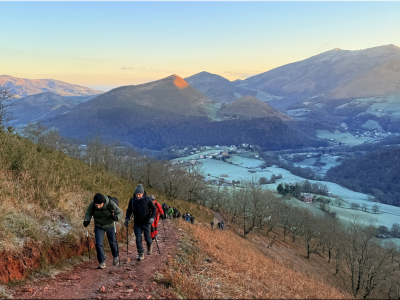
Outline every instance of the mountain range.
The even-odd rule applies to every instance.
[[[351,130],[375,129],[386,131],[400,131],[400,48],[394,44],[355,51],[334,49],[298,62],[291,63],[245,79],[232,81],[215,74],[201,72],[185,79],[176,75],[144,84],[119,87],[106,93],[53,80],[27,80],[4,75],[0,77],[0,83],[7,86],[19,96],[37,92],[41,93],[16,102],[12,109],[17,125],[29,121],[43,120],[49,126],[55,126],[66,135],[82,138],[98,132],[116,139],[114,130],[118,131],[118,139],[154,149],[170,145],[199,144],[203,143],[222,144],[222,136],[227,144],[237,142],[238,136],[234,131],[240,132],[240,141],[250,139],[255,143],[267,144],[265,140],[260,142],[250,129],[254,127],[249,120],[262,119],[269,124],[259,130],[267,137],[273,125],[295,131],[307,121],[309,128],[319,129],[323,127],[338,128],[344,123]],[[312,141],[312,130],[307,130],[303,143],[294,139],[292,146]],[[138,129],[145,133],[146,141],[133,138]],[[301,110],[300,116],[295,112]],[[297,136],[291,132],[289,136]]]
[[[49,79],[29,79],[19,78],[8,75],[0,75],[0,86],[8,87],[13,94],[17,97],[23,97],[38,94],[45,92],[51,92],[57,94],[61,96],[80,96],[99,95],[105,92],[95,90],[87,87],[72,84],[57,80]]]
[[[257,144],[268,149],[277,149],[315,144],[321,145],[322,143],[298,128],[297,121],[289,121],[290,119],[256,98],[250,98],[238,99],[221,110],[236,111],[244,102],[264,109],[262,114],[253,115],[251,110],[241,119],[216,120],[214,113],[215,106],[210,99],[191,86],[183,79],[175,74],[163,79],[141,85],[119,87],[74,107],[69,112],[44,121],[43,125],[50,127],[56,127],[62,135],[83,139],[96,134],[102,135],[104,139],[109,141],[118,140],[140,148],[155,149],[161,149],[172,146],[228,144],[249,143]]]

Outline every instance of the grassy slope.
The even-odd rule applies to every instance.
[[[300,270],[294,270],[289,261],[295,258],[294,265],[300,258],[296,255],[300,248],[286,247],[279,257],[284,261],[286,254],[288,262],[284,263],[271,256],[265,247],[260,247],[259,239],[244,239],[231,230],[211,230],[208,225],[202,226],[194,226],[179,220],[177,222],[180,229],[187,233],[182,240],[180,249],[176,259],[171,258],[161,275],[157,276],[159,281],[171,286],[178,295],[187,298],[288,298],[296,299],[316,298],[333,299],[338,298],[347,299],[352,297],[345,292],[341,292],[334,282],[330,283],[324,278],[331,276],[324,269],[313,263],[299,263],[309,266],[307,272]],[[282,246],[272,246],[278,248],[273,252],[278,253]],[[318,276],[324,274],[322,278]]]
[[[72,244],[85,235],[82,224],[84,213],[94,194],[98,192],[119,197],[122,208],[126,206],[134,188],[134,184],[130,183],[100,169],[93,168],[60,152],[45,149],[17,136],[6,134],[0,131],[0,233],[0,251],[12,251],[17,253],[23,247],[26,242],[35,242],[42,250],[61,242]]]

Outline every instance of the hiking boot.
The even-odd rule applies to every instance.
[[[114,257],[113,262],[113,266],[115,266],[119,264],[119,257]]]
[[[148,246],[147,247],[147,255],[151,255],[152,253],[152,245]]]
[[[140,261],[144,259],[144,254],[143,253],[139,253],[138,256],[137,260]]]
[[[98,269],[102,269],[106,268],[106,262],[103,262],[99,264]]]

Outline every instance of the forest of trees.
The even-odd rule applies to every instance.
[[[396,206],[400,206],[400,183],[399,179],[400,157],[400,150],[398,146],[374,151],[355,159],[348,159],[343,161],[342,164],[332,168],[326,173],[326,180],[334,182],[355,191],[371,194],[382,203]]]

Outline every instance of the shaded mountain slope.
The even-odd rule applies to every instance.
[[[118,108],[126,110],[137,109],[141,111],[141,117],[170,118],[164,113],[171,113],[175,115],[194,116],[206,116],[206,111],[203,106],[212,101],[202,94],[177,75],[173,75],[166,78],[148,83],[132,86],[125,86],[117,88],[86,102],[78,107],[70,113],[75,114],[82,110],[86,114],[92,111],[97,111],[110,108]],[[164,112],[158,115],[146,115],[145,112],[148,109],[155,109],[159,112]],[[139,106],[143,107],[140,110]]]
[[[222,106],[216,114],[220,117],[239,117],[252,119],[256,118],[271,117],[277,117],[282,120],[285,121],[291,120],[291,118],[268,105],[268,104],[259,100],[255,97],[249,96],[245,96],[230,103],[225,106]]]
[[[223,77],[219,75],[208,73],[210,72],[201,72],[184,79],[189,83],[189,84],[198,90],[211,99],[218,102],[231,102],[245,95],[251,95],[255,96],[257,93],[257,91],[236,87],[234,83]]]
[[[7,113],[11,114],[12,119],[10,123],[15,125],[19,125],[37,121],[41,121],[45,119],[51,118],[64,113],[70,110],[77,105],[75,102],[65,97],[55,94],[51,92],[46,92],[40,94],[14,99],[11,106],[7,108]]]

